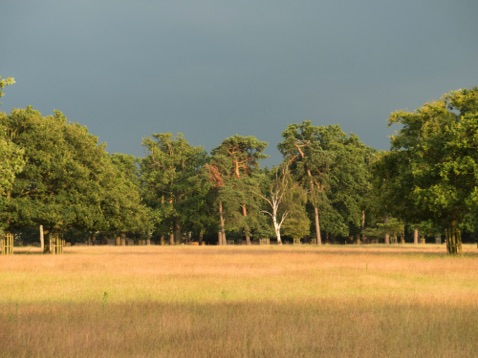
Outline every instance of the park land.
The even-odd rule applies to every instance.
[[[473,357],[478,350],[478,250],[475,245],[464,245],[463,256],[448,256],[443,245],[407,245],[292,246],[188,246],[66,247],[63,255],[41,255],[38,248],[19,248],[14,255],[0,257],[0,357],[319,357],[410,357]]]

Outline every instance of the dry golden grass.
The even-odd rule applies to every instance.
[[[380,357],[428,356],[439,357],[474,357],[478,351],[478,251],[475,245],[466,246],[464,257],[449,257],[442,246],[427,245],[383,246],[220,247],[71,247],[61,256],[37,255],[37,249],[28,248],[13,256],[0,257],[0,357],[318,357]]]

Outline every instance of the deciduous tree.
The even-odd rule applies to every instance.
[[[8,138],[6,126],[7,116],[5,113],[0,112],[0,197],[3,201],[7,195],[9,195],[11,189],[15,179],[16,174],[20,172],[24,168],[25,161],[23,156],[24,150],[18,146]]]
[[[281,226],[288,220],[292,223],[295,221],[299,221],[305,211],[305,204],[307,200],[307,195],[305,190],[292,178],[286,165],[282,165],[264,173],[263,191],[258,193],[265,203],[267,208],[260,211],[269,216],[272,222],[278,245],[282,245],[281,232]],[[305,225],[308,230],[308,221],[306,221]],[[309,233],[307,229],[304,236]],[[293,224],[288,227],[292,229]]]
[[[425,104],[414,112],[400,111],[392,113],[389,119],[389,125],[396,124],[402,126],[391,139],[391,154],[385,157],[386,164],[393,166],[397,175],[392,185],[400,188],[400,193],[406,193],[407,202],[413,205],[411,212],[420,214],[421,219],[431,219],[448,231],[448,250],[452,255],[461,252],[461,242],[458,230],[476,226],[475,215],[478,204],[478,88],[476,88],[453,91],[442,96],[440,100]]]
[[[134,194],[133,188],[114,165],[103,144],[99,144],[96,137],[88,133],[86,127],[71,122],[59,111],[45,117],[31,107],[13,110],[10,115],[2,117],[8,140],[24,150],[25,165],[22,171],[18,173],[6,201],[2,215],[12,228],[33,227],[43,226],[47,234],[53,230],[63,232],[70,229],[93,233],[99,231],[112,231],[121,223],[121,229],[130,231],[139,230],[141,225],[131,219],[141,213],[139,195]],[[141,226],[147,227],[147,222]]]

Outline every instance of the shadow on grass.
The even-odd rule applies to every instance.
[[[184,304],[144,302],[117,303],[93,302],[81,304],[55,303],[20,305],[16,304],[0,305],[0,336],[2,343],[2,357],[33,356],[59,356],[78,357],[91,356],[212,357],[308,357],[321,356],[336,357],[353,356],[358,357],[385,356],[392,357],[415,356],[473,356],[478,350],[478,343],[475,335],[478,328],[478,309],[477,305],[461,306],[435,306],[433,302],[418,304],[397,301],[361,302],[349,298],[342,300],[308,300],[289,302],[256,302],[205,304],[198,303]]]

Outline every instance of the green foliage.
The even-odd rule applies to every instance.
[[[478,88],[450,92],[442,96],[440,100],[425,104],[414,112],[400,111],[392,113],[389,119],[389,125],[398,124],[402,128],[391,138],[391,153],[382,157],[377,169],[379,187],[385,188],[384,193],[385,200],[398,203],[395,208],[390,208],[397,216],[415,223],[431,220],[437,227],[449,228],[450,232],[456,232],[457,225],[463,228],[476,227],[475,215],[478,205],[478,149]]]
[[[267,146],[267,142],[263,142],[252,136],[246,136],[234,135],[234,136],[227,138],[216,148],[212,150],[211,155],[215,158],[215,162],[219,164],[221,170],[226,176],[239,178],[242,176],[250,176],[254,171],[259,169],[259,161],[268,157],[263,152]]]
[[[222,214],[225,224],[224,230],[244,232],[246,242],[250,244],[250,235],[254,232],[263,232],[265,223],[260,213],[260,203],[255,193],[260,184],[255,175],[260,172],[260,160],[268,157],[263,152],[267,146],[266,142],[259,141],[256,137],[235,135],[226,139],[217,147],[211,151],[211,162],[208,168],[212,175],[211,180],[215,183],[216,205],[224,210]]]
[[[12,85],[16,82],[15,81],[13,77],[9,77],[5,78],[5,79],[0,76],[0,98],[4,96],[3,89],[4,88],[7,86]]]
[[[326,211],[333,216],[329,219],[324,218],[323,222],[326,227],[331,227],[327,231],[331,234],[344,236],[360,232],[364,212],[368,210],[370,205],[370,193],[372,189],[372,177],[370,169],[370,165],[376,155],[375,150],[361,143],[357,136],[352,134],[348,136],[337,126],[328,126],[330,140],[324,145],[328,150],[332,150],[335,155],[334,161],[330,168],[330,191],[326,193],[328,197],[331,208]]]
[[[4,198],[5,195],[10,191],[17,173],[21,172],[25,164],[24,155],[24,150],[11,141],[7,136],[6,131],[7,114],[0,112],[0,197]]]
[[[284,139],[278,146],[293,176],[308,193],[308,202],[314,207],[316,227],[320,230],[318,213],[320,212],[320,220],[324,231],[333,235],[347,235],[351,229],[358,231],[361,225],[362,211],[369,205],[366,200],[371,189],[371,177],[369,167],[375,152],[360,142],[357,136],[345,134],[338,125],[320,126],[312,126],[311,121],[305,121],[300,124],[290,124],[282,134]],[[320,236],[317,232],[317,236],[320,241]]]
[[[264,237],[271,233],[265,212],[272,220],[275,233],[280,238],[280,230],[296,239],[310,233],[310,218],[314,217],[317,242],[321,242],[321,231],[333,236],[357,235],[367,226],[369,235],[396,234],[405,221],[427,235],[446,230],[459,238],[459,230],[474,231],[478,228],[478,87],[450,92],[437,101],[425,104],[414,112],[398,111],[390,114],[389,125],[397,124],[401,127],[391,139],[391,151],[378,153],[360,142],[358,136],[345,134],[338,125],[313,126],[311,120],[289,125],[282,134],[283,141],[277,146],[283,156],[282,167],[264,171],[259,167],[267,144],[252,136],[235,135],[226,139],[208,155],[203,148],[190,146],[182,134],[156,133],[142,141],[149,154],[140,160],[128,155],[107,153],[104,145],[83,126],[70,122],[59,110],[45,117],[31,107],[0,114],[0,222],[11,229],[44,225],[46,230],[97,233],[133,233],[137,235],[162,235],[174,233],[178,243],[184,233],[192,232],[201,238],[207,232],[227,231],[250,242],[250,236]],[[0,98],[5,87],[14,83],[14,78],[0,78]]]
[[[312,125],[311,121],[304,121],[300,124],[290,124],[282,134],[284,140],[278,144],[278,148],[284,157],[284,161],[288,167],[295,179],[308,193],[308,200],[314,208],[314,218],[316,230],[316,239],[318,244],[321,244],[321,229],[319,219],[319,213],[320,209],[323,204],[323,200],[328,198],[323,194],[330,187],[329,167],[333,160],[333,153],[326,150],[321,146],[321,141],[320,128]]]
[[[384,222],[380,223],[373,227],[367,228],[364,233],[367,237],[372,238],[378,239],[383,238],[387,235],[394,238],[400,237],[404,235],[404,222],[396,218],[387,218]]]
[[[138,165],[135,157],[130,155],[116,153],[109,156],[105,157],[104,172],[102,187],[105,194],[102,207],[108,218],[108,231],[117,233],[124,232],[139,233],[144,236],[149,235],[153,228],[150,211],[142,202],[140,186]]]
[[[191,221],[187,214],[201,212],[201,207],[206,204],[203,198],[193,198],[199,193],[206,193],[202,186],[207,184],[201,179],[200,174],[207,159],[206,153],[202,147],[192,147],[180,132],[175,138],[171,133],[155,133],[151,137],[143,139],[143,145],[148,149],[148,155],[141,160],[141,183],[144,201],[151,210],[155,226],[156,233],[161,236],[167,233],[174,233],[179,244],[181,232],[184,228],[202,227],[202,222],[196,215]],[[192,205],[190,210],[183,210],[187,205]]]
[[[147,226],[147,222],[142,224],[132,222],[132,215],[125,215],[129,206],[135,206],[135,215],[140,211],[137,206],[140,200],[139,194],[134,198],[133,185],[123,185],[127,180],[114,166],[103,145],[98,143],[97,138],[88,133],[86,128],[75,123],[70,123],[62,113],[57,111],[52,115],[44,117],[30,106],[25,109],[14,109],[10,115],[2,117],[7,139],[24,151],[25,165],[22,171],[17,174],[8,197],[2,215],[4,219],[10,226],[15,227],[44,225],[46,231],[56,230],[63,231],[73,228],[89,231],[105,230],[112,231],[119,229],[118,223],[121,222],[121,229],[135,230]],[[123,199],[129,196],[128,200]]]
[[[50,229],[64,229],[77,221],[79,212],[83,209],[86,202],[81,205],[74,205],[85,199],[86,194],[84,190],[88,185],[84,180],[88,174],[86,168],[74,156],[78,154],[74,149],[71,141],[73,132],[67,126],[65,117],[59,112],[45,118],[38,112],[29,107],[23,110],[16,109],[8,116],[6,126],[9,139],[25,150],[26,164],[24,170],[17,175],[11,194],[11,200],[7,201],[8,219],[17,225],[32,225],[43,224]],[[86,152],[83,158],[87,158],[88,154]]]
[[[410,211],[422,220],[430,219],[446,228],[456,222],[465,225],[470,213],[476,210],[478,202],[478,153],[476,149],[478,145],[478,87],[470,90],[455,91],[444,95],[440,100],[426,104],[414,112],[397,111],[390,116],[389,123],[403,126],[392,139],[391,155],[384,157],[382,165],[394,168],[397,175],[393,182],[383,175],[382,179],[392,187],[401,188],[400,193],[404,194],[409,207],[414,208]],[[405,217],[403,208],[398,212]]]
[[[271,220],[274,231],[279,244],[281,243],[281,228],[286,234],[295,238],[301,238],[309,234],[310,224],[305,211],[305,205],[307,201],[307,192],[292,177],[286,164],[276,167],[271,170],[265,170],[261,176],[261,192],[257,194],[262,198],[264,209],[260,211],[269,216]]]
[[[333,161],[334,157],[334,153],[322,147],[323,138],[320,127],[312,126],[311,121],[305,121],[300,124],[290,124],[282,134],[284,139],[278,146],[279,151],[283,154],[285,160],[294,176],[309,192],[309,201],[315,205],[319,204],[320,200],[320,193],[327,189],[330,185],[329,168]]]

